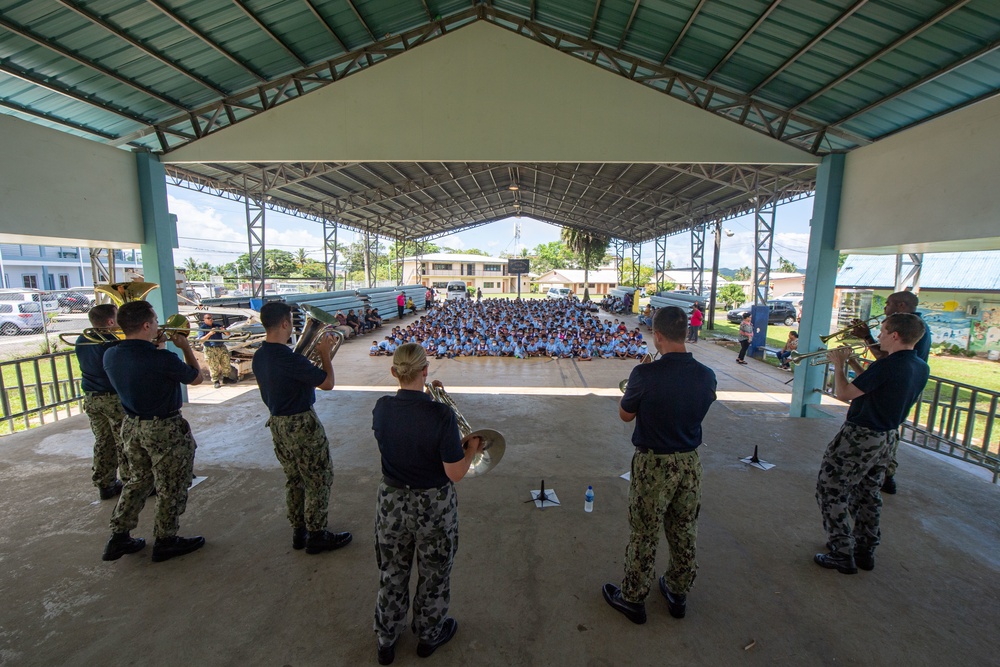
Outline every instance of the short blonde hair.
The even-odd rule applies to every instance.
[[[394,353],[392,366],[399,381],[403,383],[407,383],[415,379],[428,365],[425,349],[418,343],[405,343],[397,348]]]

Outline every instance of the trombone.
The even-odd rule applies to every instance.
[[[851,324],[833,333],[820,337],[820,340],[825,344],[832,340],[842,337],[851,337],[851,333],[858,324]],[[869,329],[880,324],[880,321],[878,317],[872,317],[862,323],[868,327]]]
[[[482,440],[482,451],[474,455],[467,476],[471,477],[484,475],[498,464],[504,454],[506,445],[504,436],[495,430],[489,429],[480,429],[474,431],[444,388],[428,381],[425,385],[425,391],[434,401],[448,406],[453,410],[458,423],[463,449],[467,449],[471,440],[477,437]]]
[[[825,365],[830,363],[827,356],[831,350],[827,349],[817,351],[808,353],[799,353],[796,351],[792,352],[789,358],[789,363],[793,365],[797,365],[807,360],[811,366]],[[860,342],[840,347],[847,347],[853,350],[858,350],[865,351],[871,346],[863,342]],[[854,356],[858,356],[856,352]]]
[[[94,345],[117,341],[124,339],[124,334],[119,327],[107,328],[89,327],[80,332],[65,332],[59,334],[60,341],[69,346]],[[176,314],[169,317],[166,323],[158,328],[157,339],[179,333],[189,335],[191,331],[190,323],[186,316],[180,314]],[[81,336],[86,340],[79,342],[75,339]]]

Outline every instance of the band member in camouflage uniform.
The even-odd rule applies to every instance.
[[[82,374],[82,388],[84,392],[84,410],[88,416],[91,429],[95,437],[92,474],[92,482],[99,490],[100,499],[105,500],[118,496],[128,478],[128,464],[124,454],[121,430],[125,415],[118,397],[103,367],[103,358],[106,351],[120,342],[116,340],[96,345],[81,334],[76,341],[75,351]],[[117,306],[113,304],[103,304],[92,307],[88,314],[92,328],[111,329],[117,327]]]
[[[352,536],[349,532],[334,533],[327,530],[329,496],[334,475],[325,431],[314,410],[315,389],[328,390],[333,388],[335,380],[331,357],[333,339],[325,334],[315,345],[321,359],[322,369],[315,366],[304,355],[294,353],[286,344],[292,332],[291,308],[285,303],[271,302],[262,306],[260,316],[267,338],[254,355],[252,363],[262,399],[272,414],[267,423],[271,432],[276,456],[286,474],[286,497],[287,517],[293,528],[292,547],[313,555],[343,547],[351,542]]]
[[[898,313],[911,313],[921,317],[916,312],[919,302],[917,295],[908,291],[902,291],[888,295],[883,312],[888,316]],[[888,355],[875,341],[867,324],[859,320],[854,320],[853,336],[870,344],[870,350],[875,359],[883,359]],[[898,439],[890,446],[890,458],[887,468],[884,482],[881,489],[883,493],[895,494],[897,490],[895,475],[898,465],[897,461]],[[928,361],[932,340],[930,329],[925,324],[925,332],[918,342],[914,346],[915,354],[926,363]],[[857,373],[863,371],[858,364],[851,363]]]
[[[223,380],[229,376],[231,360],[230,354],[223,339],[230,335],[219,325],[215,325],[212,314],[205,314],[199,328],[203,335],[196,340],[200,342],[204,341],[204,352],[211,379],[215,388],[219,388]]]
[[[625,393],[620,402],[619,415],[624,422],[637,421],[631,440],[636,449],[632,459],[628,514],[631,534],[625,555],[625,572],[621,588],[610,583],[604,585],[602,592],[607,603],[638,625],[646,622],[645,601],[652,583],[660,529],[665,533],[670,553],[669,567],[659,579],[659,586],[673,618],[684,618],[686,611],[686,596],[695,579],[697,523],[700,507],[702,469],[696,449],[702,443],[702,422],[716,396],[716,377],[712,370],[695,360],[685,347],[688,320],[685,312],[676,306],[657,309],[653,318],[653,344],[662,357],[652,363],[637,365],[631,372]]]
[[[200,369],[185,334],[175,333],[169,338],[183,353],[183,361],[174,353],[158,346],[161,341],[155,312],[147,301],[125,303],[118,313],[118,322],[126,339],[105,353],[104,366],[112,384],[120,397],[126,415],[122,431],[125,453],[130,469],[130,478],[125,485],[110,522],[113,533],[103,553],[103,560],[116,560],[126,554],[137,552],[145,546],[143,538],[132,538],[129,533],[138,524],[138,517],[155,484],[157,492],[152,561],[159,562],[194,551],[206,544],[203,537],[184,538],[177,535],[179,516],[185,511],[196,445],[189,426],[180,411],[182,401],[181,384],[196,385],[201,383]]]
[[[845,365],[852,352],[847,347],[831,350],[827,355],[834,368],[836,398],[851,402],[844,425],[825,451],[818,476],[816,495],[827,536],[828,553],[815,554],[814,560],[819,566],[854,575],[859,569],[874,570],[874,552],[880,541],[880,515],[882,500],[880,492],[893,447],[898,441],[898,428],[920,395],[929,376],[929,368],[913,348],[925,333],[925,325],[917,314],[897,313],[887,317],[882,324],[879,340],[880,348],[887,356],[874,362],[851,382],[846,378]]]
[[[458,545],[457,494],[453,484],[465,476],[475,454],[483,448],[479,437],[471,439],[464,452],[454,411],[450,406],[436,402],[423,391],[429,365],[424,349],[417,343],[406,343],[394,352],[391,374],[399,381],[397,395],[380,397],[373,411],[373,428],[380,451],[383,477],[378,489],[375,525],[375,552],[380,575],[374,626],[377,637],[377,659],[380,664],[389,664],[394,660],[396,644],[404,629],[409,606],[409,583],[414,554],[417,560],[418,583],[413,603],[412,629],[418,637],[417,655],[427,657],[453,637],[457,630],[457,621],[447,615],[450,599],[450,575]]]

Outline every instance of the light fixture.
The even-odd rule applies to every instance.
[[[734,236],[735,232],[729,229],[725,229],[725,233],[727,237],[731,237],[730,238]]]
[[[515,192],[519,190],[519,186],[515,183],[513,183],[507,188],[511,191],[515,191]]]

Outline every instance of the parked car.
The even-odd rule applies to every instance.
[[[797,317],[797,312],[794,304],[790,301],[785,301],[774,300],[766,302],[769,309],[768,324],[781,324],[785,326],[792,326],[796,323]],[[732,323],[740,323],[744,313],[750,312],[750,306],[746,306],[728,311],[727,316],[727,320]]]
[[[86,312],[93,306],[93,299],[86,294],[78,292],[67,292],[58,296],[58,307],[65,312]]]
[[[571,296],[572,292],[570,288],[564,287],[550,287],[547,293],[547,298],[562,299]]]
[[[33,302],[0,302],[0,335],[11,335],[32,333],[43,328],[41,310],[38,304]]]
[[[0,301],[7,302],[28,302],[41,303],[45,313],[59,312],[58,296],[54,294],[30,289],[4,289],[0,291]]]

